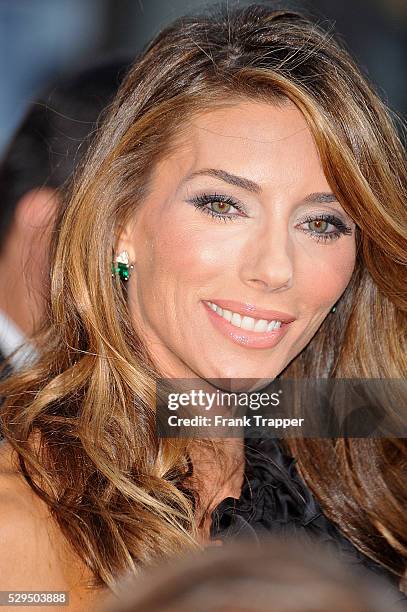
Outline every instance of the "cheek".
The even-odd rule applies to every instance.
[[[148,258],[143,258],[142,266],[150,278],[155,278],[157,282],[165,282],[173,286],[180,281],[192,283],[198,287],[203,285],[205,281],[223,274],[226,269],[230,269],[236,256],[231,249],[225,249],[224,233],[217,232],[215,228],[202,229],[202,221],[189,218],[187,222],[183,218],[177,219],[177,215],[173,215],[170,219],[165,220],[158,226],[154,223],[145,230],[149,252]],[[183,287],[178,285],[178,292]],[[191,288],[189,283],[185,288]]]
[[[303,301],[311,308],[322,311],[330,307],[332,303],[338,300],[348,284],[351,278],[355,263],[355,244],[353,240],[345,239],[342,245],[334,245],[330,246],[318,245],[319,248],[314,251],[313,257],[303,259],[299,276],[299,283],[301,287],[301,294]]]

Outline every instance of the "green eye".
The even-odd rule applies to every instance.
[[[352,235],[352,228],[346,225],[340,218],[333,215],[324,213],[316,216],[308,216],[301,221],[296,227],[304,232],[317,241],[326,242],[338,239],[343,235]]]
[[[317,219],[309,222],[309,227],[313,232],[322,234],[325,233],[328,227],[329,223],[326,221],[322,219]]]
[[[243,205],[231,198],[231,197],[216,193],[210,194],[204,194],[196,196],[187,201],[194,205],[199,211],[210,216],[219,221],[232,221],[247,216],[246,210]]]
[[[220,201],[215,201],[210,203],[213,211],[220,214],[229,212],[231,206],[229,203]]]

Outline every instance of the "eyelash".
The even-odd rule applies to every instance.
[[[197,208],[203,212],[211,216],[220,220],[228,221],[233,221],[235,217],[241,216],[239,215],[226,215],[219,213],[217,213],[209,208],[205,208],[206,205],[210,203],[220,202],[228,204],[240,212],[246,213],[243,207],[236,201],[232,198],[228,196],[223,195],[214,193],[215,194],[204,194],[196,196],[189,201]]]
[[[225,221],[233,221],[242,215],[230,215],[218,213],[207,207],[207,203],[222,202],[230,205],[240,212],[246,214],[245,210],[239,203],[229,196],[213,193],[215,194],[203,194],[192,198],[188,201],[194,205],[199,210],[204,213],[209,215],[214,218]],[[352,235],[352,229],[348,226],[339,218],[334,215],[322,213],[312,216],[307,216],[299,225],[321,220],[333,225],[337,228],[336,231],[323,234],[319,234],[308,229],[302,230],[318,242],[325,242],[337,239],[344,235]]]
[[[334,240],[339,238],[343,235],[351,235],[352,231],[351,227],[347,226],[340,218],[331,214],[322,213],[312,216],[307,216],[299,225],[312,222],[321,220],[326,222],[336,227],[336,231],[330,232],[323,234],[319,234],[308,229],[301,230],[309,234],[318,242],[326,242],[329,240]]]

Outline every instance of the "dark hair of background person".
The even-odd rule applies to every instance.
[[[406,156],[390,113],[348,54],[332,37],[300,14],[254,5],[248,8],[183,18],[164,28],[133,65],[121,87],[72,196],[60,218],[53,259],[50,307],[53,318],[40,337],[41,359],[29,370],[12,376],[0,386],[6,400],[0,413],[4,434],[15,449],[29,485],[47,503],[66,538],[95,575],[95,584],[114,588],[119,574],[196,544],[196,509],[185,486],[190,466],[187,440],[159,439],[156,431],[155,396],[157,374],[149,349],[135,331],[129,314],[125,288],[111,274],[112,257],[116,250],[118,230],[136,213],[138,204],[145,198],[153,171],[198,113],[249,99],[279,105],[289,99],[303,112],[320,154],[322,167],[334,194],[356,224],[357,258],[353,276],[338,304],[335,316],[327,316],[309,345],[282,371],[282,377],[298,379],[329,378],[403,378],[407,369],[406,331]],[[407,555],[406,492],[407,447],[404,439],[293,439],[284,440],[303,478],[320,503],[325,514],[360,551],[400,577],[404,575]],[[41,435],[41,449],[32,445],[32,433]]]
[[[112,100],[130,63],[123,58],[115,58],[87,67],[48,86],[29,108],[15,134],[0,160],[0,252],[9,228],[17,205],[21,197],[33,189],[45,187],[60,189],[69,181],[87,149],[103,112]]]
[[[210,547],[199,555],[188,555],[185,559],[175,560],[146,572],[140,577],[123,582],[123,591],[119,603],[108,605],[102,612],[316,612],[401,612],[405,607],[397,602],[400,594],[368,576],[358,567],[355,572],[309,540],[266,538],[260,547],[257,543],[243,541],[218,547]]]

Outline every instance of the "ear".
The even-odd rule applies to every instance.
[[[118,230],[118,239],[117,237],[115,256],[124,251],[127,251],[129,257],[129,261],[132,265],[134,263],[136,255],[135,250],[135,223],[133,218],[132,220],[128,221]]]

